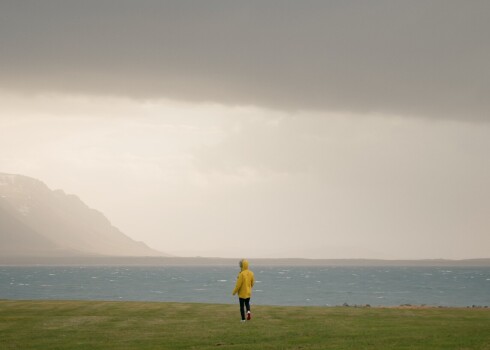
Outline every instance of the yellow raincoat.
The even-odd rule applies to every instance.
[[[254,285],[254,273],[248,269],[249,264],[247,260],[243,259],[242,262],[241,272],[239,274],[237,280],[236,285],[233,291],[233,295],[238,294],[239,298],[245,299],[251,297],[252,289]]]

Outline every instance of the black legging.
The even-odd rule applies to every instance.
[[[245,307],[247,312],[250,311],[250,298],[239,298],[240,307],[240,311],[242,320],[245,320],[245,312],[244,305]]]

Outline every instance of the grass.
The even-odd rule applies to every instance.
[[[68,301],[0,301],[0,349],[217,349],[425,349],[490,349],[490,309],[429,308],[419,309],[390,308],[312,307],[289,307],[253,306],[253,318],[251,322],[240,323],[238,305],[195,304],[190,303]]]

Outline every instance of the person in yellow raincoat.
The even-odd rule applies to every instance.
[[[252,292],[252,288],[254,285],[254,274],[249,268],[249,264],[247,260],[241,259],[239,264],[241,271],[238,275],[235,287],[233,291],[233,295],[238,293],[240,308],[241,318],[243,322],[251,319],[250,300]],[[246,319],[245,316],[245,307],[246,309]]]

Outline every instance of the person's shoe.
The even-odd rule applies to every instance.
[[[251,313],[249,310],[247,313],[247,320],[251,320]]]
[[[242,323],[247,321],[245,320],[241,320]]]

